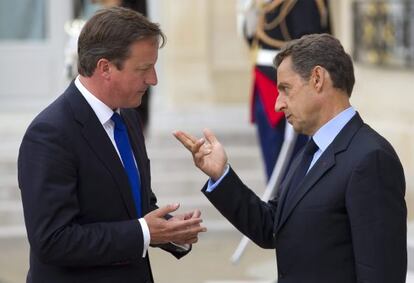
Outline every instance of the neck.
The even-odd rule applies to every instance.
[[[351,106],[348,98],[344,99],[340,99],[337,101],[333,102],[329,110],[326,114],[327,120],[325,123],[332,119],[342,112],[343,111]]]
[[[312,132],[312,135],[320,128],[331,120],[345,110],[351,106],[350,101],[349,103],[349,98],[346,93],[343,93],[339,92],[335,94],[330,96],[327,96],[331,98],[326,101],[325,102],[321,108],[321,113],[319,121],[319,126],[317,130],[316,128],[313,134]]]
[[[79,75],[79,79],[83,86],[93,95],[105,104],[112,109],[115,109],[110,102],[109,98],[108,100],[109,95],[107,95],[107,89],[103,83],[97,81],[95,78],[91,77],[86,77]]]

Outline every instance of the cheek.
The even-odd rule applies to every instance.
[[[301,99],[295,99],[295,100],[291,102],[291,109],[293,113],[294,111],[295,116],[299,118],[305,118],[308,114],[310,112],[310,108],[308,103],[309,102]]]
[[[129,76],[128,80],[130,84],[131,85],[138,86],[142,84],[144,80],[143,81],[143,76],[139,74],[134,74]]]
[[[129,75],[124,77],[120,86],[122,89],[126,90],[130,90],[136,88],[137,82],[134,78],[133,76]]]
[[[319,110],[317,107],[317,105],[311,101],[307,101],[303,106],[303,111],[302,111],[304,116],[306,116],[306,119],[312,120],[314,116],[318,114]]]

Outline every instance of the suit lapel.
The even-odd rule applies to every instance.
[[[116,183],[128,212],[131,218],[137,218],[135,207],[127,175],[116,151],[114,148],[112,143],[99,120],[88,103],[72,82],[65,95],[71,105],[74,114],[74,118],[80,123],[82,134],[92,150],[98,157],[105,166],[114,179]]]
[[[357,131],[364,123],[358,113],[356,114],[339,133],[332,143],[324,152],[307,174],[300,185],[300,187],[292,198],[290,202],[285,204],[282,211],[281,205],[278,205],[276,216],[279,220],[276,229],[276,234],[287,220],[295,208],[306,195],[330,169],[335,166],[335,156],[340,152],[346,150],[353,137]],[[299,164],[298,164],[301,159],[302,153],[295,160],[295,166],[292,166],[288,173],[286,180],[286,183],[281,194],[281,201],[279,204],[283,202],[286,197],[287,191],[295,171]]]
[[[314,165],[305,177],[300,185],[299,189],[296,192],[292,197],[290,202],[285,203],[279,224],[277,230],[283,225],[294,209],[300,201],[306,194],[325,173],[331,168],[335,165],[335,155],[333,151],[328,148],[327,149]]]

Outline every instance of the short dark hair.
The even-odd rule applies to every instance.
[[[276,56],[274,60],[274,64],[276,68],[279,66],[284,59],[290,56],[292,60],[292,69],[299,74],[303,79],[308,80],[311,74],[312,69],[316,66],[320,66],[324,68],[328,71],[333,82],[334,87],[344,91],[350,96],[352,92],[355,81],[353,64],[350,55],[345,52],[343,47],[338,39],[328,34],[313,34],[309,35],[305,35],[299,39],[293,40],[287,43]]]
[[[124,60],[128,58],[130,50],[130,45],[139,40],[151,37],[157,37],[162,39],[160,47],[164,46],[166,39],[158,24],[150,22],[146,17],[139,13],[130,9],[119,7],[113,7],[111,8],[99,10],[83,27],[78,40],[78,73],[84,76],[90,77],[95,70],[97,62],[101,59],[104,58],[114,63],[118,69],[122,69]]]

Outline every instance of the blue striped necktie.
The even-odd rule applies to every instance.
[[[128,134],[127,130],[122,118],[119,114],[115,112],[110,119],[115,123],[114,134],[114,138],[124,166],[126,173],[128,177],[137,213],[138,217],[142,217],[141,198],[141,184],[139,172],[133,157],[132,148],[129,141]]]

